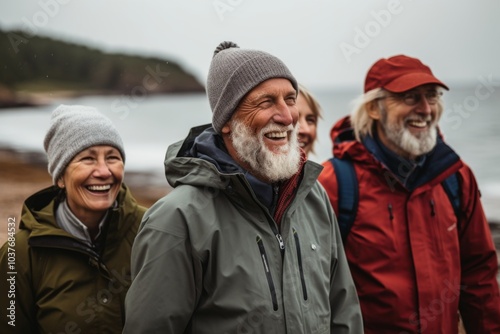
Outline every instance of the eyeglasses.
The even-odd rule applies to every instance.
[[[411,106],[418,105],[421,101],[423,95],[426,100],[429,105],[433,105],[437,104],[443,94],[443,91],[430,91],[422,93],[415,91],[407,91],[409,92],[397,93],[392,93],[389,95],[381,98],[391,97],[395,99],[403,101],[406,105]]]

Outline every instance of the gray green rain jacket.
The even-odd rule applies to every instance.
[[[305,163],[303,175],[294,198],[283,217],[280,226],[275,222],[269,208],[262,204],[265,192],[260,184],[234,162],[226,152],[221,138],[208,125],[192,129],[186,140],[174,144],[168,148],[165,163],[166,176],[174,190],[155,204],[146,212],[132,250],[132,284],[126,298],[126,320],[124,333],[194,333],[198,334],[231,333],[362,333],[362,319],[356,292],[345,257],[334,213],[324,190],[316,180],[322,167],[310,161]]]

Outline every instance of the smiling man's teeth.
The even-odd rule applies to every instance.
[[[107,184],[109,185],[92,185],[87,187],[89,190],[94,191],[105,191],[110,189],[111,187],[111,185]]]
[[[423,121],[410,121],[409,124],[416,127],[422,127],[422,128],[426,126],[427,124],[427,122]]]
[[[287,132],[272,132],[265,135],[269,138],[274,138],[278,139],[281,138],[285,138],[287,136]]]

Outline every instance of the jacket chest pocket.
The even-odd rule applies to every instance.
[[[429,202],[429,206],[430,218],[427,227],[429,231],[429,239],[435,242],[430,242],[430,246],[434,248],[434,251],[440,254],[455,253],[459,251],[458,238],[458,233],[459,223],[452,206],[450,202],[445,198],[440,200],[430,199]]]
[[[385,202],[377,206],[369,205],[365,204],[369,202],[360,202],[355,222],[353,224],[345,241],[345,248],[356,257],[356,259],[369,261],[369,262],[387,258],[389,254],[397,254],[400,247],[398,245],[401,241],[401,235],[406,234],[405,229],[406,223],[404,217],[400,217],[397,205],[389,202]]]

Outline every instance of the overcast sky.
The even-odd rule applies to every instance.
[[[23,28],[37,34],[90,45],[108,52],[121,52],[159,56],[174,60],[197,76],[204,85],[213,50],[223,40],[235,41],[240,47],[264,50],[278,56],[288,65],[299,81],[310,87],[357,86],[361,89],[366,71],[377,59],[401,53],[417,57],[430,66],[436,75],[450,85],[490,75],[500,79],[500,19],[500,0],[445,0],[441,1],[419,0],[385,0],[381,1],[351,0],[268,1],[260,0],[84,0],[1,1],[0,8],[0,25],[3,29]]]

